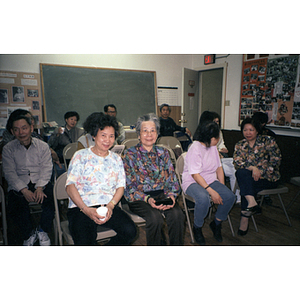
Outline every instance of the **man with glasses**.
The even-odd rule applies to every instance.
[[[109,104],[104,106],[104,113],[111,116],[116,118],[117,112],[116,106],[113,104]],[[125,133],[124,128],[122,123],[118,121],[119,129],[119,135],[117,139],[116,140],[117,144],[121,144],[124,139],[125,141]]]

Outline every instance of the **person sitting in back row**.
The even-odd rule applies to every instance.
[[[2,154],[3,170],[5,178],[8,184],[8,200],[7,213],[18,226],[22,236],[24,246],[32,246],[39,237],[40,246],[45,246],[50,245],[50,240],[47,233],[51,231],[54,214],[53,187],[50,181],[53,167],[50,149],[46,142],[31,136],[33,130],[33,126],[30,118],[24,115],[16,115],[12,120],[12,133],[16,138],[4,146]],[[30,217],[29,203],[32,202],[42,204],[42,213],[39,227],[35,230],[32,225]]]
[[[116,118],[117,112],[116,106],[113,104],[109,104],[104,106],[104,113],[111,116]],[[125,139],[125,133],[123,124],[119,121],[117,120],[119,127],[119,135],[116,140],[115,143],[116,144],[121,144]]]
[[[75,111],[70,111],[65,113],[64,117],[65,121],[65,128],[61,127],[56,128],[50,138],[48,142],[49,146],[54,149],[58,156],[61,164],[61,168],[56,164],[55,164],[57,176],[59,176],[66,171],[64,165],[63,154],[63,150],[66,145],[76,142],[81,135],[83,134],[84,130],[80,128],[76,127],[76,125],[79,120],[79,114]]]
[[[176,124],[174,120],[173,119],[169,117],[171,110],[170,106],[167,104],[163,104],[160,106],[160,110],[161,116],[159,120],[160,120],[160,130],[159,137],[164,136],[174,136],[174,132],[176,131],[180,131],[181,133],[186,135],[189,139],[190,140],[186,143],[181,143],[184,151],[187,151],[188,145],[192,142],[190,138],[191,134],[190,130],[186,127],[182,127]]]

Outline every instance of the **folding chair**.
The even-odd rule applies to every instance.
[[[139,143],[139,139],[137,138],[133,138],[135,139],[126,139],[120,144],[125,145],[125,149],[127,149],[136,145]]]
[[[162,144],[167,146],[171,148],[175,154],[176,158],[176,159],[184,152],[180,142],[178,139],[172,136],[162,136],[157,139],[156,144]]]
[[[183,189],[182,188],[182,175],[184,167],[184,161],[186,154],[186,152],[179,156],[176,162],[176,173],[181,187],[182,193],[182,197],[184,206],[184,210],[186,215],[188,226],[191,238],[191,242],[194,243],[195,241],[192,228],[190,219],[189,214],[189,210],[193,210],[190,208],[188,208],[186,201],[187,200],[192,201],[190,202],[195,203],[195,200],[190,196],[184,193]],[[228,214],[228,221],[232,234],[232,236],[235,236],[230,217]],[[212,203],[209,214],[210,216],[213,205],[213,203]]]
[[[65,170],[69,170],[68,169],[69,162],[76,151],[77,151],[78,147],[78,143],[76,142],[72,143],[71,143],[65,146],[63,150],[63,155]]]
[[[68,220],[60,221],[60,216],[58,204],[58,200],[68,200],[68,195],[66,191],[65,186],[67,178],[67,172],[65,172],[57,179],[55,183],[53,192],[54,196],[55,212],[56,228],[58,236],[59,244],[61,246],[63,245],[63,241],[62,237],[64,237],[66,243],[70,245],[74,245],[72,237],[69,230]],[[98,226],[97,235],[97,241],[102,240],[106,240],[116,235],[115,230],[103,228],[102,226]]]
[[[290,183],[291,183],[299,187],[300,187],[300,177],[292,177],[290,181]],[[300,193],[300,189],[292,200],[287,207],[287,209],[289,209],[295,201],[299,195]]]
[[[265,195],[277,195],[281,204],[281,205],[286,217],[290,227],[291,226],[292,226],[288,215],[282,200],[281,195],[281,194],[286,193],[289,191],[287,187],[282,185],[279,185],[277,188],[273,189],[266,189],[261,191],[256,194],[259,196],[261,196],[259,205],[262,206],[262,205],[264,198]]]

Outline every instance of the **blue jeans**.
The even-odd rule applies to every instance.
[[[211,205],[211,199],[208,191],[197,183],[193,183],[186,189],[186,194],[190,196],[195,200],[194,221],[194,225],[197,227],[202,227],[204,223],[204,220],[208,213],[209,209]],[[223,221],[227,219],[227,216],[233,205],[235,201],[235,196],[230,189],[229,189],[224,185],[218,181],[214,181],[214,182],[210,184],[210,187],[219,193],[223,201],[223,205],[218,205],[217,211],[215,215],[216,218]]]

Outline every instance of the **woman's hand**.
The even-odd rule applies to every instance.
[[[100,220],[100,216],[97,212],[97,208],[89,207],[86,206],[83,210],[82,210],[84,214],[85,214],[92,220],[96,223],[96,224],[101,225],[105,223],[111,218],[112,214],[112,210],[111,208],[107,206],[108,210],[106,216],[104,220]]]
[[[261,174],[258,168],[254,166],[253,166],[248,169],[252,171],[252,176],[255,181],[257,181],[261,178]]]
[[[154,199],[150,197],[148,200],[148,202],[150,205],[150,206],[159,210],[166,210],[174,207],[175,203],[175,199],[174,196],[170,196],[171,200],[172,198],[173,204],[171,205],[164,205],[162,204],[158,206],[155,205],[155,201]]]
[[[209,186],[208,190],[207,190],[211,197],[211,200],[216,204],[224,205],[223,204],[223,202],[221,197],[218,192],[217,192],[210,187]]]

